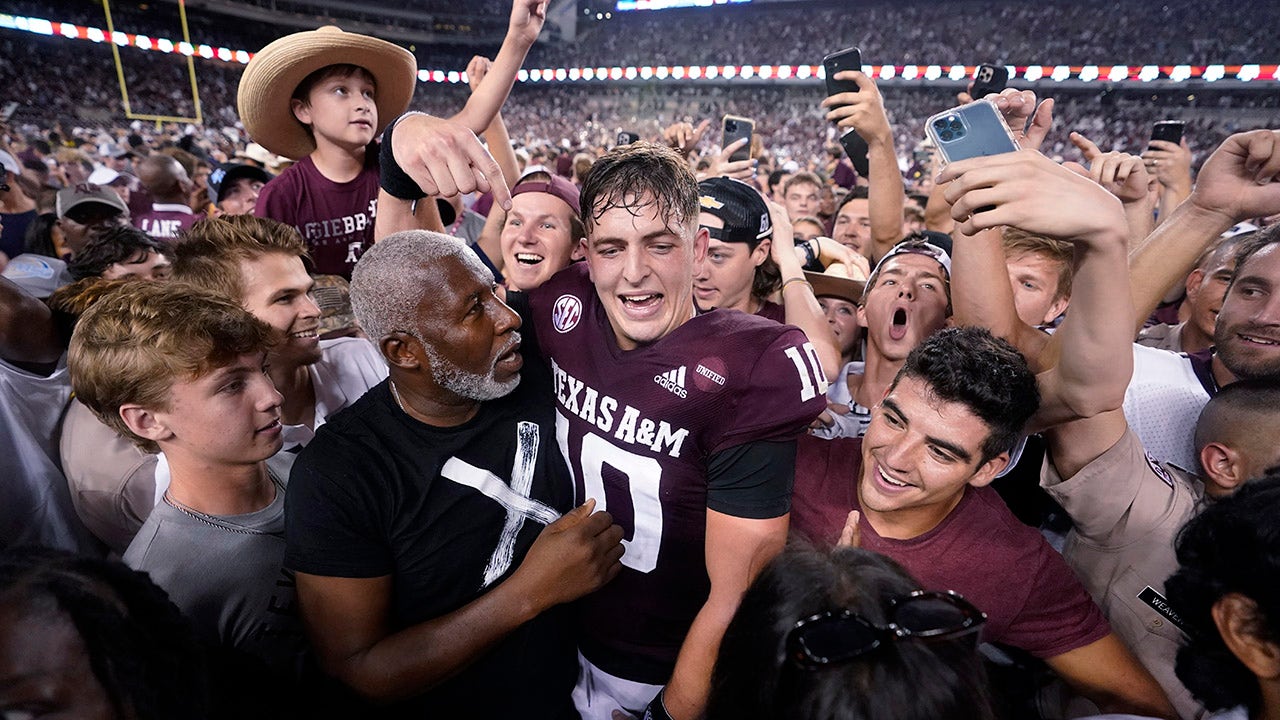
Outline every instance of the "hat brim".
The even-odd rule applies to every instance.
[[[407,109],[416,85],[417,65],[413,54],[398,45],[368,36],[344,32],[331,25],[316,30],[292,34],[274,41],[258,52],[246,67],[239,85],[237,103],[241,121],[253,140],[274,154],[297,160],[310,154],[315,148],[314,138],[294,116],[291,107],[292,95],[302,80],[317,70],[334,64],[351,64],[365,69],[373,76],[376,85],[377,133]]]
[[[856,304],[860,303],[865,290],[866,282],[830,274],[805,271],[804,275],[812,287],[815,297],[834,297]]]

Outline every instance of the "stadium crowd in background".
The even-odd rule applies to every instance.
[[[500,47],[403,46],[357,32],[264,25],[238,31],[221,15],[191,12],[193,41],[256,49],[249,65],[195,62],[204,123],[124,121],[108,47],[0,29],[0,100],[11,104],[0,137],[0,715],[128,719],[252,717],[879,718],[1262,720],[1280,713],[1276,499],[1280,428],[1280,124],[1274,92],[1008,88],[977,99],[1004,150],[947,162],[929,117],[975,99],[955,88],[892,84],[849,69],[831,78],[859,89],[830,94],[806,84],[516,84],[521,67],[677,63],[795,62],[855,43],[867,62],[946,63],[976,54],[996,63],[1248,62],[1280,51],[1264,27],[1276,9],[1225,8],[1203,26],[1204,3],[1177,0],[1137,17],[1139,5],[996,3],[959,29],[936,23],[936,4],[868,5],[851,38],[844,4],[734,8],[641,14],[585,26],[575,43],[536,43],[549,24],[546,0],[493,0],[470,7],[476,29],[504,28]],[[183,61],[124,47],[122,75],[133,113],[194,114]],[[116,22],[163,35],[173,12],[123,7]],[[93,12],[26,1],[11,11],[95,25]],[[727,145],[716,123],[726,113],[754,119],[753,137]],[[466,85],[418,84],[416,69],[467,67]],[[1155,138],[1153,123],[1180,119],[1178,138]]]

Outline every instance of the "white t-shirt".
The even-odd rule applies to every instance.
[[[347,337],[320,341],[323,359],[308,367],[315,393],[316,403],[313,428],[304,424],[283,426],[284,450],[295,450],[307,444],[314,436],[314,431],[326,422],[328,416],[352,404],[371,388],[388,377],[388,369],[384,359],[368,339]]]
[[[58,441],[61,420],[71,395],[69,376],[64,356],[53,373],[47,377],[25,371],[0,360],[0,548],[24,544],[35,544],[81,552],[93,551],[94,543],[74,512],[65,478],[60,468]]]
[[[1158,460],[1195,472],[1198,467],[1194,445],[1194,433],[1199,414],[1210,397],[1197,377],[1188,356],[1134,344],[1134,375],[1126,391],[1123,408],[1128,423],[1148,452]]]

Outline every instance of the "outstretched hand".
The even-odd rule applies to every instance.
[[[429,196],[452,197],[456,195],[474,192],[492,192],[496,203],[505,210],[510,208],[511,197],[498,164],[470,129],[458,122],[422,114],[407,115],[399,120],[392,135],[392,149],[396,162],[419,186]]]
[[[1148,197],[1149,177],[1141,157],[1116,151],[1102,152],[1097,145],[1078,132],[1072,132],[1069,139],[1082,153],[1088,165],[1088,169],[1075,163],[1066,163],[1067,167],[1092,180],[1117,197],[1125,204],[1146,201]]]

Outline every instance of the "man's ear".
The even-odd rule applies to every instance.
[[[384,357],[390,365],[407,370],[419,369],[422,364],[418,354],[421,349],[419,341],[411,335],[399,331],[382,338],[379,344],[380,349]]]
[[[752,252],[752,262],[755,267],[759,267],[766,259],[770,257],[772,240],[768,238],[760,241],[756,248]]]
[[[708,249],[710,236],[707,227],[698,226],[693,237],[693,242],[694,258],[695,264],[703,262],[706,256]]]
[[[1203,469],[1206,474],[1206,491],[1212,496],[1223,496],[1233,492],[1250,478],[1243,477],[1244,470],[1238,451],[1219,442],[1210,442],[1201,449],[1199,457]]]
[[[992,458],[978,468],[976,473],[967,484],[977,487],[983,487],[990,484],[1009,465],[1010,459],[1010,453],[1006,451]]]
[[[1197,268],[1190,272],[1185,280],[1184,287],[1186,296],[1194,302],[1196,294],[1198,295],[1204,276],[1204,270]]]
[[[130,431],[142,438],[156,442],[173,438],[173,433],[157,412],[135,404],[126,404],[119,407],[118,414]]]
[[[1049,308],[1045,316],[1042,320],[1042,324],[1047,324],[1051,323],[1064,312],[1065,312],[1070,302],[1070,296],[1064,296],[1055,299]]]
[[[1261,680],[1273,681],[1280,677],[1280,646],[1262,637],[1262,619],[1258,617],[1256,601],[1237,593],[1230,593],[1220,598],[1213,606],[1211,611],[1215,624],[1224,643],[1234,656]]]
[[[290,100],[290,108],[295,118],[300,122],[306,125],[310,125],[312,121],[311,114],[311,110],[309,104],[302,100],[294,98]]]

